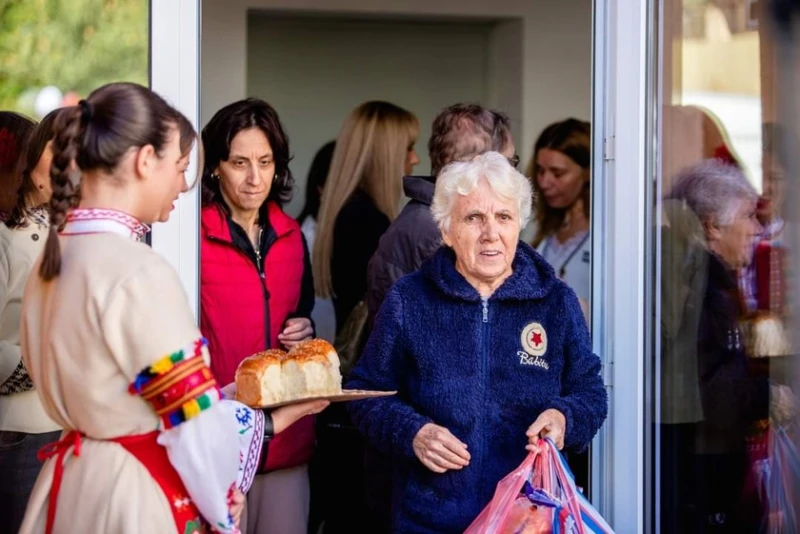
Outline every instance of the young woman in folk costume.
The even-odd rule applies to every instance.
[[[178,276],[168,263],[140,240],[150,223],[166,220],[180,193],[187,190],[185,171],[196,134],[186,119],[150,90],[134,84],[110,84],[97,90],[78,106],[58,116],[53,144],[51,224],[44,253],[28,281],[23,300],[21,339],[24,361],[49,416],[65,429],[61,440],[41,450],[45,463],[30,500],[21,532],[98,533],[238,532],[238,517],[262,451],[262,441],[322,405],[305,405],[267,415],[224,398],[207,365],[208,355]]]

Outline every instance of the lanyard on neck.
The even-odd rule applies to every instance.
[[[566,267],[570,262],[577,252],[581,249],[588,239],[590,235],[590,232],[587,232],[585,236],[579,241],[567,257],[562,263],[559,269],[557,269],[560,278],[563,279],[566,273]],[[546,256],[553,238],[556,239],[554,235],[552,238],[545,243],[544,255]]]

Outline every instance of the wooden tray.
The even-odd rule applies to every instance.
[[[278,403],[261,406],[252,406],[252,408],[267,409],[272,409],[284,406],[315,400],[328,400],[331,402],[343,402],[395,395],[397,391],[379,391],[357,390],[342,390],[339,394],[304,397],[285,401]],[[235,383],[231,383],[222,388],[223,393],[228,398],[235,399],[236,390]]]
[[[304,397],[268,405],[253,407],[263,409],[272,409],[314,400],[327,400],[331,402],[344,402],[395,395],[397,391],[387,391],[351,390],[342,390],[340,394]]]

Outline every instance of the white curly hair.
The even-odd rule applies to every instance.
[[[475,191],[481,179],[485,179],[494,192],[505,199],[518,201],[518,220],[520,228],[524,228],[530,219],[532,210],[532,187],[530,181],[512,166],[506,157],[497,152],[487,152],[465,162],[454,162],[447,165],[437,177],[431,210],[434,219],[439,227],[445,232],[449,231],[453,209],[457,196],[466,196]]]

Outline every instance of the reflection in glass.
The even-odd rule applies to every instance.
[[[652,523],[660,533],[774,532],[776,517],[786,531],[793,531],[777,498],[800,486],[797,480],[778,481],[775,436],[791,431],[790,422],[797,400],[789,385],[788,367],[793,357],[787,333],[786,264],[788,256],[785,244],[783,210],[785,172],[781,150],[783,136],[775,108],[775,63],[773,40],[762,3],[743,0],[685,0],[681,2],[662,2],[662,46],[659,52],[662,68],[657,76],[663,98],[659,108],[659,165],[656,191],[654,239],[658,295],[654,310],[657,325],[653,371],[655,397],[654,425],[657,448],[652,466],[657,484],[652,503],[658,520]],[[789,458],[800,459],[795,449],[787,448]]]

